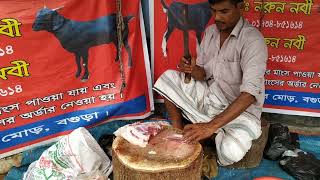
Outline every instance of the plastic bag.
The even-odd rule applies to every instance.
[[[297,148],[299,148],[298,137],[297,135],[293,134],[290,133],[288,127],[282,125],[279,123],[275,123],[277,124],[271,124],[269,130],[268,141],[265,148],[264,153],[265,158],[273,160],[278,160],[285,151],[289,150],[293,150]]]
[[[77,177],[72,180],[108,180],[108,177],[104,175],[101,171],[92,171],[94,172],[90,172],[83,174],[78,175]]]
[[[76,177],[81,174],[88,173],[96,171],[101,171],[106,177],[110,174],[112,170],[112,166],[111,162],[107,156],[103,151],[95,140],[88,131],[84,128],[78,128],[68,135],[64,137],[45,151],[42,154],[39,160],[32,163],[29,167],[27,171],[24,175],[24,180],[40,180],[44,179],[49,180],[70,180]]]
[[[320,180],[320,160],[317,159],[313,154],[305,152],[299,149],[297,149],[293,151],[289,150],[283,153],[283,158],[280,162],[280,165],[282,169],[292,176],[299,180]]]

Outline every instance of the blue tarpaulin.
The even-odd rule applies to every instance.
[[[258,167],[250,169],[232,169],[221,167],[219,167],[219,173],[217,177],[212,180],[231,180],[235,179],[240,180],[250,180],[257,177],[268,176],[272,176],[281,178],[287,180],[294,180],[294,178],[289,175],[280,168],[277,161],[272,161],[263,159],[261,163]],[[22,167],[18,168],[12,168],[4,180],[21,180],[24,172],[27,170],[28,165],[34,161],[38,160],[43,151],[50,146],[45,146],[33,150],[27,151],[23,153]],[[120,127],[129,123],[137,122],[135,121],[113,121],[105,124],[94,128],[89,129],[90,132],[97,141],[102,135],[107,134],[111,134]],[[299,136],[300,148],[305,151],[316,155],[320,159],[320,136]]]

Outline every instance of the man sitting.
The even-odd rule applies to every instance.
[[[252,145],[252,140],[259,138],[261,134],[261,127],[260,118],[265,95],[264,90],[264,74],[266,69],[267,53],[267,48],[262,34],[246,20],[242,16],[243,0],[209,0],[215,21],[214,25],[209,26],[206,30],[199,49],[197,53],[197,58],[192,58],[190,64],[186,59],[182,58],[178,66],[178,71],[168,70],[156,81],[154,89],[165,98],[165,104],[174,128],[184,129],[184,137],[187,142],[194,142],[209,138],[216,134],[215,140],[219,164],[224,166],[232,164],[241,160]],[[190,73],[192,78],[189,84],[184,83],[185,73]],[[189,124],[183,127],[182,116],[194,124]]]

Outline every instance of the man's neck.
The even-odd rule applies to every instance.
[[[228,37],[231,33],[233,31],[220,31],[220,36],[224,37]]]
[[[220,49],[223,45],[224,41],[228,38],[231,33],[232,32],[224,31],[220,31]]]
[[[229,37],[233,30],[235,28],[239,21],[241,17],[239,17],[239,18],[235,24],[232,28],[230,28],[223,30],[219,30],[220,34],[220,48],[222,47],[225,40]]]

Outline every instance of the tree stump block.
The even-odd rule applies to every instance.
[[[199,143],[195,144],[190,144],[182,143],[178,140],[168,139],[166,138],[177,133],[181,133],[181,131],[171,128],[162,130],[157,136],[151,138],[146,148],[144,148],[131,144],[121,137],[117,137],[114,141],[112,146],[113,166],[113,174],[114,180],[187,180],[197,180],[201,179],[202,157],[203,156],[202,147]]]
[[[260,137],[252,142],[252,146],[243,159],[238,162],[231,165],[225,167],[232,168],[242,169],[247,168],[253,168],[259,166],[260,163],[263,157],[263,152],[268,139],[268,135],[269,129],[270,124],[264,119],[261,119],[261,123],[262,133]]]

